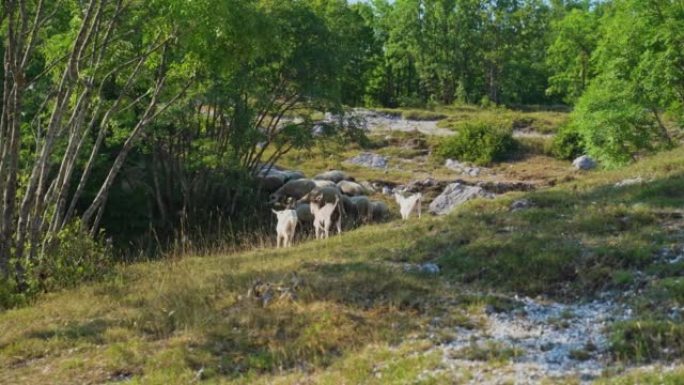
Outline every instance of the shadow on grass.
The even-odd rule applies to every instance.
[[[102,334],[109,328],[116,324],[113,322],[101,319],[96,319],[83,323],[71,323],[61,328],[33,331],[26,333],[25,338],[34,338],[46,340],[54,338],[61,338],[71,340],[86,341],[95,344],[102,344],[105,342]]]

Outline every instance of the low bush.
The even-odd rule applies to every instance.
[[[681,356],[684,351],[684,326],[680,323],[662,320],[632,320],[617,323],[612,326],[611,341],[611,350],[617,359],[622,360],[640,362],[647,362],[659,359],[670,359]]]
[[[25,266],[28,288],[29,292],[45,292],[78,285],[84,281],[92,280],[103,277],[112,265],[109,250],[101,236],[95,239],[87,234],[78,221],[61,230],[53,239],[46,240],[47,246],[44,256],[36,259]]]
[[[516,143],[513,138],[511,129],[500,122],[494,124],[481,121],[475,122],[465,122],[457,127],[458,133],[454,136],[449,138],[441,142],[436,149],[436,155],[444,159],[448,158],[452,158],[464,161],[472,162],[479,165],[486,165],[493,162],[505,160],[516,149]]]
[[[572,160],[584,154],[585,148],[582,136],[579,132],[568,127],[563,127],[554,138],[551,150],[553,156],[559,159],[566,160]]]

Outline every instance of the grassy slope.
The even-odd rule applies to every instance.
[[[323,242],[308,242],[286,251],[265,249],[225,256],[205,256],[123,267],[104,282],[45,296],[31,306],[0,313],[0,383],[96,383],[132,378],[133,383],[188,383],[200,377],[212,383],[299,383],[304,377],[315,383],[405,383],[417,379],[422,370],[440,368],[440,356],[424,353],[435,339],[446,338],[453,325],[476,323],[476,315],[488,304],[502,306],[494,293],[545,294],[561,299],[585,297],[606,289],[622,289],[635,284],[636,270],[646,272],[650,280],[643,285],[642,295],[630,299],[640,320],[615,326],[613,334],[616,358],[625,362],[655,358],[676,359],[684,355],[684,325],[667,320],[667,310],[684,302],[684,262],[669,264],[653,257],[661,247],[682,242],[678,228],[684,203],[684,150],[680,149],[645,160],[624,170],[578,174],[574,180],[549,189],[527,194],[511,194],[492,201],[473,201],[451,216],[369,226]],[[304,280],[295,302],[277,301],[264,308],[245,296],[254,279],[286,284],[293,271]],[[403,271],[403,263],[436,260],[444,267],[438,278]],[[652,179],[647,185],[613,189],[612,183],[634,175]],[[625,383],[661,383],[657,374],[632,374],[619,379]],[[507,210],[511,201],[524,196],[533,202],[536,208],[514,213]],[[424,378],[416,383],[450,383],[449,378]],[[442,327],[445,335],[430,336],[428,325]],[[669,376],[673,384],[684,374],[682,369]]]

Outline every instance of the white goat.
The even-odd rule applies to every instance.
[[[339,201],[339,197],[336,197],[335,203],[327,203],[321,207],[318,202],[311,202],[310,205],[311,212],[314,216],[314,227],[317,240],[324,236],[327,239],[329,235],[330,226],[334,220],[339,234],[341,233],[341,215],[337,215],[335,219],[333,217],[334,212],[338,209]]]
[[[276,226],[277,236],[277,247],[289,247],[292,245],[298,221],[296,210],[288,209],[280,211],[272,210],[274,214],[276,214],[278,221]]]
[[[399,193],[395,193],[395,199],[400,207],[400,212],[403,220],[407,220],[412,212],[416,212],[419,218],[421,217],[422,195],[420,192],[409,197],[405,197]]]

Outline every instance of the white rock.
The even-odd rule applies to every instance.
[[[613,187],[618,188],[630,186],[644,183],[644,180],[640,177],[636,177],[638,178],[626,179],[616,183]]]
[[[466,166],[456,160],[451,159],[447,159],[445,162],[445,167],[453,170],[461,172]]]
[[[596,167],[596,162],[590,157],[586,155],[584,155],[575,159],[572,164],[576,169],[581,170],[588,170],[592,169]]]
[[[426,263],[422,265],[419,268],[421,272],[431,274],[437,274],[441,271],[438,265],[434,263]]]
[[[347,160],[348,163],[350,163],[370,168],[384,169],[388,167],[388,158],[377,154],[365,152],[358,155]]]
[[[445,215],[451,212],[456,207],[470,200],[478,198],[491,198],[494,196],[480,187],[464,185],[460,183],[454,183],[447,186],[443,192],[430,204],[429,209],[430,212],[437,215]]]

